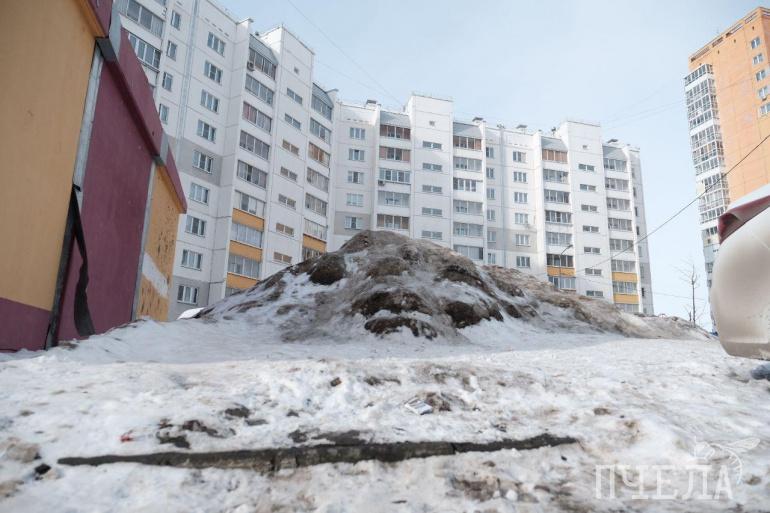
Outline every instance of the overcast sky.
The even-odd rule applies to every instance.
[[[316,52],[315,80],[324,87],[339,89],[341,99],[358,102],[371,98],[393,108],[405,103],[412,90],[453,98],[456,116],[469,119],[479,114],[491,123],[513,127],[520,123],[547,130],[566,118],[601,122],[604,139],[614,138],[640,146],[649,231],[695,197],[694,171],[690,158],[683,85],[689,56],[759,4],[745,0],[589,1],[403,1],[221,0],[237,17],[251,17],[259,31],[283,24]],[[703,274],[703,260],[695,204],[649,239],[655,312],[684,316],[690,288],[681,281],[678,270],[691,259]],[[702,306],[707,296],[704,273],[697,295]]]

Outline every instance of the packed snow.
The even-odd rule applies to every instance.
[[[752,511],[770,509],[770,383],[749,378],[755,362],[726,356],[716,341],[672,319],[643,319],[609,310],[606,302],[576,300],[521,276],[514,276],[522,295],[505,293],[506,282],[490,276],[504,271],[488,268],[477,270],[486,288],[438,281],[424,259],[419,268],[372,284],[369,291],[406,289],[435,298],[430,308],[441,308],[442,298],[473,298],[492,307],[508,301],[522,312],[517,318],[500,306],[500,315],[458,328],[452,316],[403,310],[398,314],[425,321],[438,334],[430,338],[406,325],[380,334],[362,327],[368,320],[395,313],[347,313],[365,289],[365,248],[345,253],[344,276],[324,285],[311,281],[312,267],[296,270],[229,299],[196,318],[167,323],[142,321],[44,353],[23,352],[0,359],[0,511],[200,512],[325,511]],[[522,439],[545,433],[576,438],[578,443],[532,450],[471,453],[387,463],[368,461],[319,465],[270,473],[228,468],[187,469],[120,463],[93,467],[60,465],[59,458],[172,451],[202,452],[327,444],[351,433],[366,442],[432,441],[487,442],[503,438]],[[333,303],[324,313],[331,324],[312,329],[312,322],[291,324],[283,316],[318,303],[318,293]],[[419,416],[404,405],[415,398],[433,406],[431,413]],[[466,294],[446,295],[455,286]]]

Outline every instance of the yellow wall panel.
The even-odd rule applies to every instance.
[[[252,259],[258,261],[262,261],[262,250],[258,248],[237,242],[238,241],[230,241],[230,252],[234,254]]]
[[[636,273],[614,272],[612,274],[612,281],[634,282],[638,282],[638,278]]]
[[[227,277],[226,282],[227,287],[239,289],[246,289],[251,287],[257,283],[257,280],[248,278],[244,276],[228,273]]]
[[[264,232],[264,220],[258,217],[237,209],[233,209],[233,221],[243,225],[249,226]]]
[[[558,276],[571,277],[575,276],[575,269],[573,268],[547,266],[547,274],[550,276]]]
[[[325,242],[307,235],[303,235],[303,246],[315,250],[325,253],[326,251],[326,244]]]
[[[622,304],[638,304],[638,296],[634,294],[614,294],[614,302]]]

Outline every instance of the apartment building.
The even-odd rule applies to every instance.
[[[530,131],[523,124],[514,129],[488,126],[481,117],[465,123],[453,117],[453,101],[413,94],[402,111],[388,111],[372,100],[360,105],[337,101],[332,195],[333,215],[330,249],[336,249],[362,229],[387,229],[447,246],[477,262],[519,269],[546,279],[559,288],[606,299],[631,312],[653,313],[649,254],[645,243],[638,243],[646,234],[642,176],[638,149],[613,140],[603,143],[599,125],[568,120],[550,134]]]
[[[602,145],[599,126],[570,122],[548,136],[518,128],[489,127],[482,119],[465,122],[454,118],[452,101],[414,94],[403,109],[388,111],[372,100],[361,106],[345,103],[313,81],[314,53],[283,26],[261,34],[253,33],[251,20],[239,20],[213,0],[120,0],[118,5],[155,92],[159,112],[174,147],[189,205],[188,214],[180,220],[170,318],[193,306],[205,306],[301,260],[338,247],[358,231],[367,228],[392,230],[444,244],[479,262],[516,267],[541,276],[562,288],[614,301],[630,311],[652,312],[647,251],[633,254],[634,242],[645,233],[638,150],[615,142]],[[609,253],[625,250],[614,262]]]
[[[240,20],[212,0],[118,0],[117,7],[154,91],[160,117],[174,148],[190,210],[180,221],[169,317],[174,318],[186,309],[213,303],[233,291],[250,287],[259,280],[308,257],[326,251],[335,94],[312,82],[314,53],[283,26],[259,35],[252,30],[250,19]]]
[[[711,286],[711,273],[718,249],[717,220],[731,202],[770,182],[770,142],[763,139],[770,134],[770,49],[770,9],[757,8],[736,22],[727,30],[689,57],[689,74],[684,79],[684,83],[693,163],[695,168],[696,190],[699,195],[705,193],[699,201],[699,223],[703,244],[708,286]]]

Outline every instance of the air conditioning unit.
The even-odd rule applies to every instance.
[[[250,71],[254,71],[255,69],[254,63],[250,61],[247,61],[247,69]]]
[[[378,185],[381,186],[385,186],[385,181],[383,180],[378,180]]]

